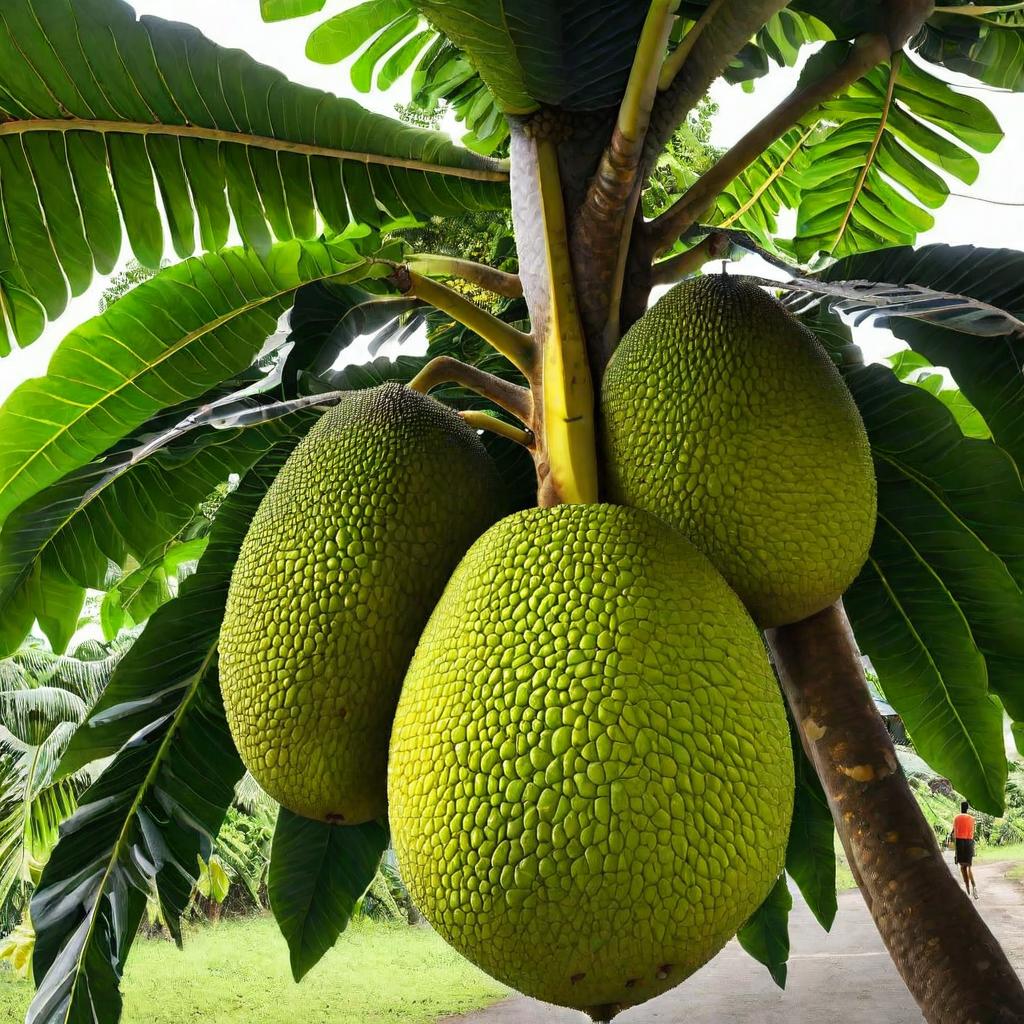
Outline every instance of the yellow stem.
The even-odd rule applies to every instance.
[[[666,59],[660,74],[658,85],[659,92],[668,89],[685,62],[694,44],[722,4],[725,0],[711,0],[704,12],[672,53]]]
[[[617,125],[619,132],[630,142],[639,142],[645,134],[658,85],[660,72],[675,13],[681,0],[651,0],[619,111]]]
[[[409,270],[408,275],[409,287],[404,290],[406,294],[412,294],[448,314],[454,319],[476,333],[510,361],[528,377],[534,368],[535,360],[535,345],[532,337],[508,325],[449,287]]]
[[[472,410],[460,412],[460,416],[465,423],[473,429],[486,430],[507,438],[525,447],[531,447],[534,439],[532,433],[517,427],[502,420],[485,411]]]
[[[556,147],[550,140],[539,140],[536,145],[538,178],[548,279],[549,311],[546,336],[542,342],[543,362],[542,376],[545,446],[552,481],[557,498],[566,503],[590,503],[598,501],[598,481],[593,391],[585,339],[577,306]]]

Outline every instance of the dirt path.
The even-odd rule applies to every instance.
[[[859,894],[855,890],[840,895],[839,912],[830,934],[823,931],[798,896],[790,922],[791,949],[788,986],[784,993],[775,986],[764,969],[753,961],[733,942],[705,969],[676,989],[616,1018],[616,1024],[759,1024],[922,1024],[922,1017],[888,957]],[[978,907],[1019,971],[1024,972],[1024,887],[1003,877],[1010,864],[991,863],[977,865],[975,871],[981,897]],[[584,1024],[583,1015],[517,996],[475,1013],[446,1018],[443,1024]]]

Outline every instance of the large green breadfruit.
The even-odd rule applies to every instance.
[[[854,579],[865,561],[874,531],[876,487],[868,441],[858,411],[837,370],[814,336],[760,288],[735,277],[716,275],[687,280],[666,294],[627,332],[606,371],[600,396],[611,499],[651,511],[676,527],[708,555],[763,628],[799,620],[833,603]]]
[[[358,823],[381,816],[386,810],[386,756],[392,717],[403,677],[421,630],[454,567],[471,542],[504,512],[498,475],[478,436],[445,406],[395,383],[353,393],[323,415],[287,461],[255,514],[233,572],[220,641],[220,678],[228,720],[241,757],[258,782],[275,800],[302,816],[335,822]]]
[[[474,544],[456,570],[424,631],[407,674],[393,727],[388,781],[390,821],[401,872],[421,912],[450,944],[493,976],[537,998],[599,1014],[647,1000],[683,980],[715,954],[759,906],[782,870],[793,802],[793,768],[784,706],[757,630],[742,605],[707,559],[677,532],[640,510],[608,505],[569,505],[518,512],[495,525]]]

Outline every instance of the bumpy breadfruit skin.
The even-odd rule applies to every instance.
[[[759,287],[728,275],[710,275],[683,282],[658,301],[626,334],[607,368],[600,395],[610,498],[651,511],[676,527],[707,554],[763,628],[800,620],[834,602],[850,584],[864,563],[872,539],[876,510],[876,486],[868,441],[859,413],[837,370],[814,336]]]
[[[471,543],[504,512],[498,475],[478,436],[445,406],[395,383],[354,393],[324,414],[290,456],[255,514],[233,572],[220,641],[220,678],[229,725],[243,760],[261,786],[277,801],[303,817],[357,824],[383,815],[386,809],[386,762],[389,733],[401,683],[419,635],[454,566]]]
[[[451,945],[490,974],[530,995],[580,1010],[634,1005],[676,985],[712,957],[760,905],[783,866],[793,801],[793,768],[784,706],[757,631],[738,599],[707,559],[678,533],[640,510],[608,505],[565,505],[516,513],[495,525],[474,544],[455,571],[421,638],[407,675],[392,732],[388,787],[392,834],[403,876],[421,912]]]

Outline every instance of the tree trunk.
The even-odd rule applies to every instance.
[[[797,722],[803,744],[823,784],[837,828],[874,921],[896,965],[929,1024],[1022,1024],[1024,1020],[1024,989],[1000,947],[942,858],[934,833],[922,816],[898,763],[894,747],[868,691],[858,651],[841,602],[801,622],[766,631],[789,705]]]

